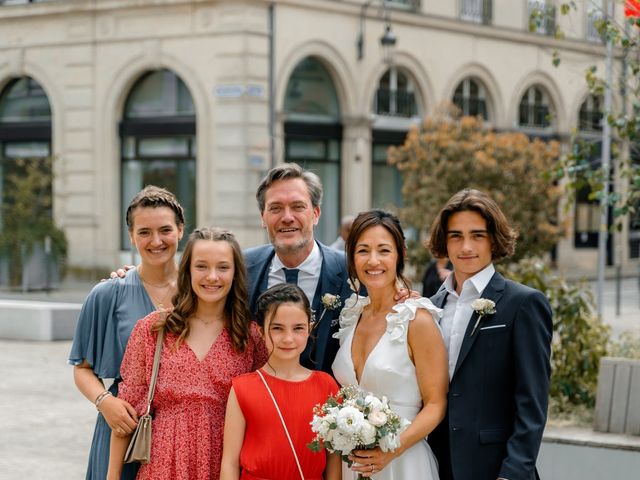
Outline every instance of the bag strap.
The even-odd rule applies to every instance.
[[[164,336],[164,325],[158,332],[156,343],[156,347],[154,356],[152,372],[148,395],[146,414],[144,415],[149,415],[154,395],[157,379]]]
[[[293,453],[300,476],[302,480],[305,480],[301,466],[297,455],[291,438],[288,430],[278,405],[274,396],[272,392],[260,370],[256,370],[256,372],[260,377],[266,388],[272,400],[282,424],[290,446]]]

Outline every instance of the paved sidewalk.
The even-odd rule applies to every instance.
[[[0,340],[0,362],[2,374],[0,384],[0,480],[83,480],[96,413],[95,408],[76,390],[72,377],[72,367],[65,363],[72,342],[24,342]]]

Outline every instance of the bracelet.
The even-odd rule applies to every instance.
[[[100,411],[99,408],[100,404],[109,396],[113,396],[112,395],[111,391],[105,390],[96,398],[95,403],[94,401],[97,410]]]

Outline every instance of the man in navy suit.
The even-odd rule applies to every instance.
[[[248,249],[244,253],[249,279],[249,298],[251,310],[254,314],[257,297],[269,287],[283,282],[297,283],[307,295],[315,315],[315,321],[312,336],[302,356],[302,363],[309,368],[331,373],[331,365],[340,343],[331,335],[338,330],[338,318],[345,301],[352,293],[348,285],[348,277],[344,253],[327,247],[314,239],[314,228],[320,218],[323,189],[318,176],[294,163],[286,163],[270,169],[258,187],[256,195],[263,226],[267,230],[270,244]],[[326,306],[321,300],[326,293],[340,297],[340,305]]]
[[[535,465],[546,421],[550,372],[550,355],[552,332],[552,316],[548,300],[541,292],[505,279],[494,270],[493,262],[511,255],[514,251],[516,236],[497,204],[485,194],[476,190],[463,190],[454,195],[441,210],[432,226],[429,243],[430,250],[436,258],[449,257],[454,269],[432,300],[435,305],[444,309],[441,326],[449,357],[449,371],[450,383],[446,418],[429,436],[428,440],[439,462],[440,480],[531,480],[538,478]]]

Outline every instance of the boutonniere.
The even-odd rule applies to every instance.
[[[313,326],[321,321],[326,311],[338,309],[343,304],[339,295],[334,295],[329,293],[325,293],[321,298],[321,302],[323,306],[323,310],[319,318],[316,323],[315,314],[311,322]]]
[[[487,315],[491,315],[496,313],[495,302],[489,299],[480,298],[475,300],[470,304],[474,312],[479,315],[472,330],[471,336],[473,336],[481,320]]]

